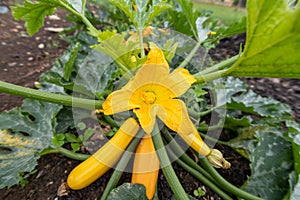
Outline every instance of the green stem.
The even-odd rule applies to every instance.
[[[141,129],[139,132],[132,141],[118,163],[115,170],[112,175],[109,181],[106,185],[106,187],[101,197],[101,200],[106,200],[108,196],[112,189],[116,187],[122,175],[124,170],[128,163],[131,157],[132,153],[136,148],[140,141],[143,136],[144,133]]]
[[[190,61],[196,53],[198,50],[201,44],[200,44],[198,41],[196,45],[185,59],[177,68],[184,68]]]
[[[206,74],[205,74],[194,76],[197,81],[197,83],[204,83],[209,82],[224,76],[228,74],[228,70],[222,70],[214,72]]]
[[[125,76],[124,77],[128,80],[133,77],[133,75],[131,71],[125,66],[121,63],[116,60],[115,61],[116,65],[122,70],[125,72]]]
[[[153,135],[152,136],[154,145],[160,162],[162,167],[162,170],[174,194],[176,199],[181,200],[189,200],[189,198],[182,186],[176,175],[174,170],[168,157],[161,135],[159,131],[157,132],[155,131]],[[157,130],[158,130],[157,125],[156,126],[155,130]]]
[[[229,143],[222,141],[221,141],[210,136],[204,134],[200,132],[199,134],[202,135],[200,136],[211,141],[215,143],[222,144],[223,145],[230,146]],[[220,128],[222,128],[221,126]]]
[[[177,163],[184,169],[200,181],[205,185],[211,189],[223,199],[226,200],[233,200],[232,198],[223,191],[215,184],[212,182],[207,178],[200,173],[195,169],[190,166],[180,159],[176,159],[176,163]],[[177,157],[172,151],[168,151],[169,155],[174,159]]]
[[[2,92],[14,95],[38,100],[43,101],[59,104],[67,106],[71,106],[76,107],[88,109],[92,110],[101,108],[102,102],[99,100],[93,100],[74,97],[66,95],[57,94],[46,92],[24,87],[1,81],[0,82],[0,92]]]
[[[191,166],[205,176],[212,181],[214,180],[212,176],[208,173],[189,157],[184,151],[178,144],[171,135],[168,130],[164,128],[163,131],[164,136],[165,138],[169,143],[169,144],[176,154],[180,156],[180,159],[184,160],[189,166]]]
[[[204,111],[198,112],[195,111],[191,109],[188,109],[188,113],[190,117],[191,116],[195,118],[197,118],[205,116],[209,114],[213,111],[217,109],[225,107],[226,106],[220,105],[222,106],[216,106]]]
[[[202,126],[198,127],[198,131],[202,132],[215,130],[223,128],[223,125],[220,125],[218,124],[216,125],[204,127]]]
[[[143,41],[143,28],[138,28],[139,42],[141,53],[141,58],[144,58],[145,56],[144,46]]]
[[[108,124],[113,127],[119,128],[118,124],[114,121],[116,120],[113,120],[110,116],[106,115],[103,115],[103,117]]]
[[[85,8],[83,7],[82,13],[80,13],[75,10],[71,7],[63,2],[64,1],[59,0],[59,3],[64,6],[61,8],[65,8],[68,11],[77,16],[81,18],[82,22],[87,26],[89,31],[92,33],[97,33],[98,31],[92,24],[85,16],[84,14],[84,10]]]
[[[241,198],[249,200],[263,200],[263,199],[258,197],[238,188],[227,181],[213,168],[207,159],[208,158],[200,158],[200,163],[203,165],[207,172],[209,172],[219,184],[225,190]]]
[[[84,154],[76,153],[62,147],[60,147],[53,149],[54,148],[50,148],[46,149],[39,154],[41,156],[48,155],[46,154],[60,153],[65,156],[69,158],[72,158],[73,159],[82,161],[87,159],[87,158],[91,156],[87,154]]]
[[[237,56],[234,56],[219,63],[211,67],[207,68],[204,70],[196,74],[194,74],[194,76],[199,77],[199,76],[213,72],[224,69],[232,65],[236,62],[240,55],[235,55]]]

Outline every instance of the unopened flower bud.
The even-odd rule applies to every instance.
[[[215,149],[212,149],[211,153],[207,156],[209,162],[210,162],[213,167],[217,168],[221,168],[226,169],[230,168],[231,164],[226,160],[224,158],[222,154],[219,150]]]

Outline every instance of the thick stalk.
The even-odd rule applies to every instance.
[[[202,168],[196,163],[188,156],[187,156],[179,145],[175,142],[170,142],[173,138],[168,131],[164,131],[164,135],[174,151],[177,155],[181,155],[180,159],[182,159],[186,164],[190,166],[210,180],[221,187],[225,190],[239,197],[244,198],[248,200],[262,200],[262,199],[246,192],[245,191],[238,188],[227,181],[220,175],[218,173],[215,169],[211,166],[206,157],[202,157],[199,159],[201,163],[205,168],[205,170]]]
[[[220,175],[211,165],[207,159],[208,158],[199,158],[200,162],[206,170],[206,171],[210,173],[223,189],[243,199],[252,200],[263,200],[263,199],[251,194],[246,192],[247,191],[242,190],[231,184]]]
[[[101,197],[101,200],[106,200],[108,196],[112,189],[116,187],[122,175],[124,170],[128,163],[131,157],[132,153],[136,148],[140,141],[143,136],[144,133],[141,129],[130,144],[118,163],[115,170],[112,175],[108,183],[107,184],[105,189]]]
[[[84,4],[82,9],[81,12],[83,13],[79,13],[79,12],[75,10],[71,7],[63,2],[64,1],[59,0],[59,3],[63,6],[62,8],[67,10],[68,11],[81,18],[82,22],[87,26],[88,30],[92,33],[96,33],[97,31],[97,30],[92,24],[85,16],[85,4]]]
[[[226,70],[219,70],[221,71],[217,71],[210,73],[207,74],[194,76],[197,81],[197,83],[206,83],[222,77],[223,77],[228,74],[228,71]]]
[[[211,189],[223,199],[226,200],[233,200],[232,198],[223,191],[215,184],[207,178],[204,176],[198,171],[187,164],[183,160],[179,159],[177,159],[177,157],[174,152],[170,151],[168,151],[168,152],[171,158],[176,159],[176,160],[174,161],[177,163],[184,169],[200,181],[205,185]]]
[[[78,108],[92,109],[90,110],[102,108],[101,107],[102,103],[100,100],[93,100],[74,97],[66,95],[57,94],[46,92],[24,87],[1,81],[0,82],[0,92],[2,92],[14,95],[38,100],[43,101],[59,104],[67,106],[80,107]]]
[[[199,77],[199,76],[213,72],[224,69],[232,65],[236,62],[240,55],[235,55],[237,56],[234,56],[219,63],[211,67],[205,69],[205,70],[198,72],[200,73],[194,74],[194,76]]]
[[[214,181],[213,177],[202,168],[187,155],[182,148],[181,148],[168,131],[167,129],[163,129],[164,138],[165,138],[174,151],[174,153],[180,157],[180,159],[184,160],[189,166],[191,166],[202,174],[206,177],[212,181]]]
[[[181,200],[189,200],[189,198],[182,186],[176,175],[174,170],[168,157],[163,141],[161,137],[160,132],[155,132],[152,137],[155,148],[162,167],[162,170],[174,194],[176,199]],[[154,129],[157,130],[158,130],[158,128]]]

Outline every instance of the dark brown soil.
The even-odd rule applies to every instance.
[[[13,20],[10,12],[6,14],[0,14],[0,80],[9,82],[29,87],[33,87],[34,81],[39,81],[39,75],[51,68],[52,63],[56,57],[62,53],[67,46],[59,37],[57,33],[47,31],[43,28],[40,32],[32,37],[28,36],[25,31],[23,22]],[[47,155],[40,158],[37,168],[37,172],[29,177],[29,183],[24,187],[19,185],[6,189],[0,190],[0,199],[14,200],[27,199],[70,199],[74,200],[81,199],[99,199],[112,172],[111,170],[90,186],[82,190],[77,191],[73,191],[65,187],[66,180],[69,172],[81,162],[64,157],[61,155]],[[246,179],[250,172],[248,165],[248,161],[237,154],[227,147],[219,146],[218,148],[223,152],[225,157],[231,162],[232,166],[229,170],[221,170],[220,172],[227,180],[240,187]],[[299,86],[299,80],[283,80],[279,79],[277,90],[272,90],[269,85],[261,84],[262,89],[256,88],[256,79],[249,79],[249,81],[257,91],[284,101],[282,98],[286,98],[286,103],[290,103],[296,112],[299,120],[299,88],[295,88],[295,92],[287,93],[287,89],[281,86],[283,82],[289,82],[290,86]],[[194,190],[201,186],[207,191],[207,195],[201,199],[221,199],[175,163],[174,165],[176,172],[186,191],[192,195]],[[215,54],[214,59],[218,59],[237,54],[239,47],[239,43],[244,41],[244,36],[231,40],[224,40],[219,47],[221,49],[212,51],[211,54]],[[22,98],[0,93],[0,111],[8,110],[21,104]],[[159,199],[170,199],[172,195],[171,191],[162,173],[160,173],[158,189]],[[61,20],[55,20],[47,18],[45,27],[66,27],[70,24],[64,20],[65,12],[59,9],[56,14]],[[130,182],[130,174],[124,174],[121,181],[126,182]],[[14,1],[4,0],[3,4],[9,6]],[[285,97],[288,94],[296,94],[295,98]]]

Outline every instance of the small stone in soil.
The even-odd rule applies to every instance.
[[[39,50],[40,49],[42,49],[46,46],[42,43],[38,45]]]
[[[11,29],[11,32],[15,32],[16,33],[20,31],[17,29]]]
[[[51,20],[60,20],[61,18],[56,15],[50,15],[49,18]]]
[[[33,57],[29,57],[28,60],[29,61],[33,61],[35,59]]]
[[[17,63],[15,62],[11,62],[13,63],[8,63],[8,66],[11,67],[15,66]]]

